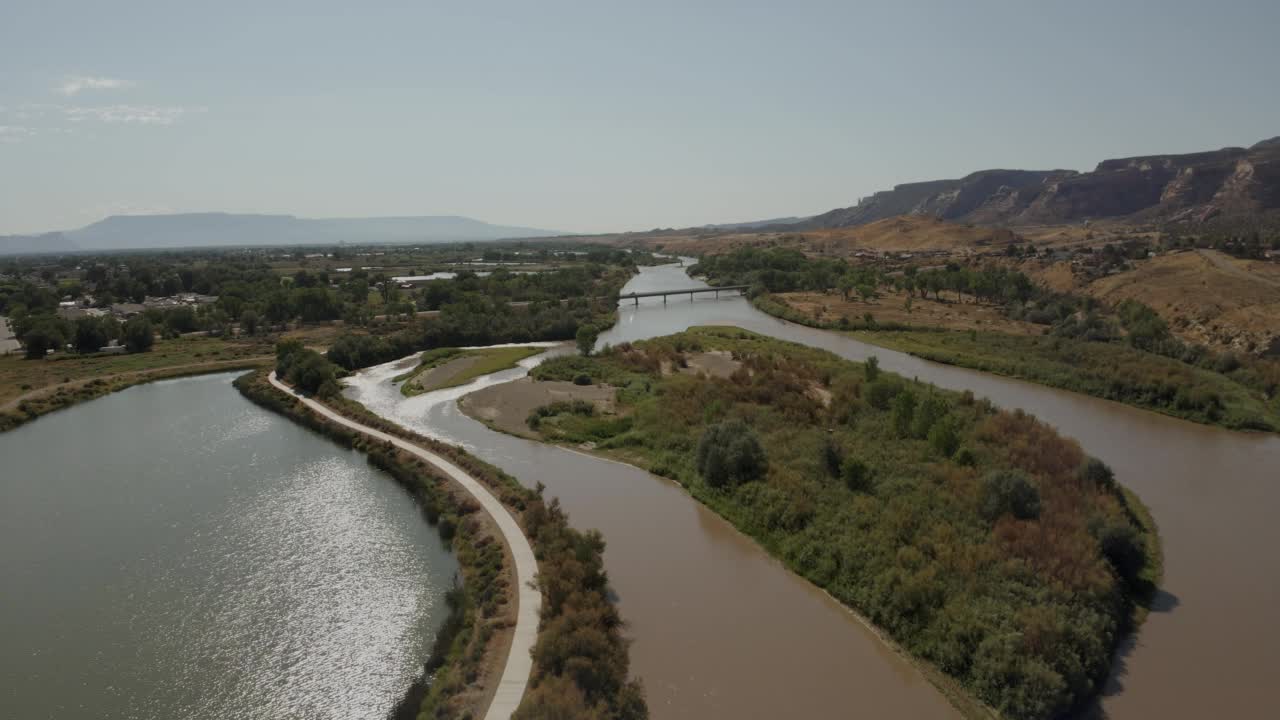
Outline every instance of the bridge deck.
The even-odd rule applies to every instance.
[[[718,293],[722,291],[735,291],[744,292],[751,287],[747,285],[736,285],[732,286],[707,287],[655,291],[636,293],[635,292],[619,295],[620,299],[636,299],[648,297],[665,297],[671,295],[678,295],[704,293],[713,292]]]

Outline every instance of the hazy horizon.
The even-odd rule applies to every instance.
[[[457,215],[494,223],[584,233],[737,222],[822,212],[898,183],[952,177],[991,167],[1088,170],[1104,158],[1245,146],[1280,133],[1280,98],[1269,92],[1280,55],[1270,35],[1280,22],[1280,5],[1253,1],[1218,4],[1164,3],[1155,13],[1134,2],[1086,2],[1052,8],[999,2],[958,4],[936,1],[886,7],[810,2],[778,7],[729,3],[620,5],[560,3],[370,8],[331,3],[292,3],[265,8],[243,1],[181,8],[167,3],[10,3],[0,34],[7,58],[0,70],[0,235],[75,229],[114,214],[209,212],[284,214],[308,218]]]

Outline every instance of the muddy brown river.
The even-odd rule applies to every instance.
[[[478,384],[406,399],[392,386],[393,366],[374,367],[354,377],[349,393],[382,415],[413,428],[461,444],[530,485],[540,481],[564,504],[576,526],[600,528],[607,541],[606,563],[632,638],[633,673],[644,680],[654,718],[841,717],[898,718],[955,717],[954,711],[931,684],[840,605],[769,557],[765,551],[668,481],[624,465],[497,433],[458,412],[456,398],[479,387],[521,377],[539,358],[532,358],[523,367],[479,379]],[[1140,494],[1160,525],[1165,551],[1165,581],[1154,612],[1118,658],[1100,709],[1109,718],[1280,717],[1280,701],[1271,689],[1280,665],[1280,626],[1273,615],[1280,602],[1280,558],[1273,552],[1280,530],[1273,517],[1280,500],[1280,436],[1235,433],[1168,418],[1107,401],[933,363],[763,315],[741,298],[687,298],[622,304],[618,325],[600,338],[601,345],[669,334],[695,325],[728,324],[825,349],[857,361],[876,354],[883,368],[953,389],[970,389],[1007,408],[1021,407],[1054,425],[1112,466],[1120,480]],[[624,292],[698,286],[675,265],[643,269]]]

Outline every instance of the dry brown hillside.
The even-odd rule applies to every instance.
[[[921,216],[899,216],[851,228],[815,230],[804,232],[815,251],[838,256],[862,250],[881,252],[920,252],[941,251],[960,254],[985,251],[1003,247],[1020,239],[1008,229],[958,224]]]
[[[1229,348],[1245,352],[1261,352],[1280,339],[1280,265],[1266,262],[1238,260],[1210,249],[1159,256],[1140,263],[1134,270],[1100,279],[1087,286],[1085,292],[1112,305],[1126,299],[1138,300],[1154,308],[1183,339],[1223,349]]]
[[[932,252],[966,255],[998,249],[1022,239],[1007,229],[958,224],[921,216],[902,216],[882,220],[865,225],[847,228],[806,230],[802,232],[746,232],[736,233],[692,231],[641,236],[618,236],[612,241],[638,244],[649,249],[661,245],[664,251],[685,254],[718,254],[744,247],[790,247],[812,254],[840,257],[851,257],[862,251],[875,253]]]

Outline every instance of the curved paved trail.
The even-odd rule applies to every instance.
[[[312,410],[333,421],[379,440],[388,442],[424,460],[446,474],[470,493],[493,519],[511,551],[515,566],[515,586],[517,590],[517,617],[510,650],[494,697],[484,717],[488,720],[508,720],[518,707],[525,692],[532,670],[532,650],[536,639],[542,600],[540,592],[531,583],[537,568],[535,556],[529,542],[511,514],[484,485],[447,460],[415,444],[348,419],[315,400],[300,395],[279,380],[273,370],[268,377],[273,386],[294,396]]]

